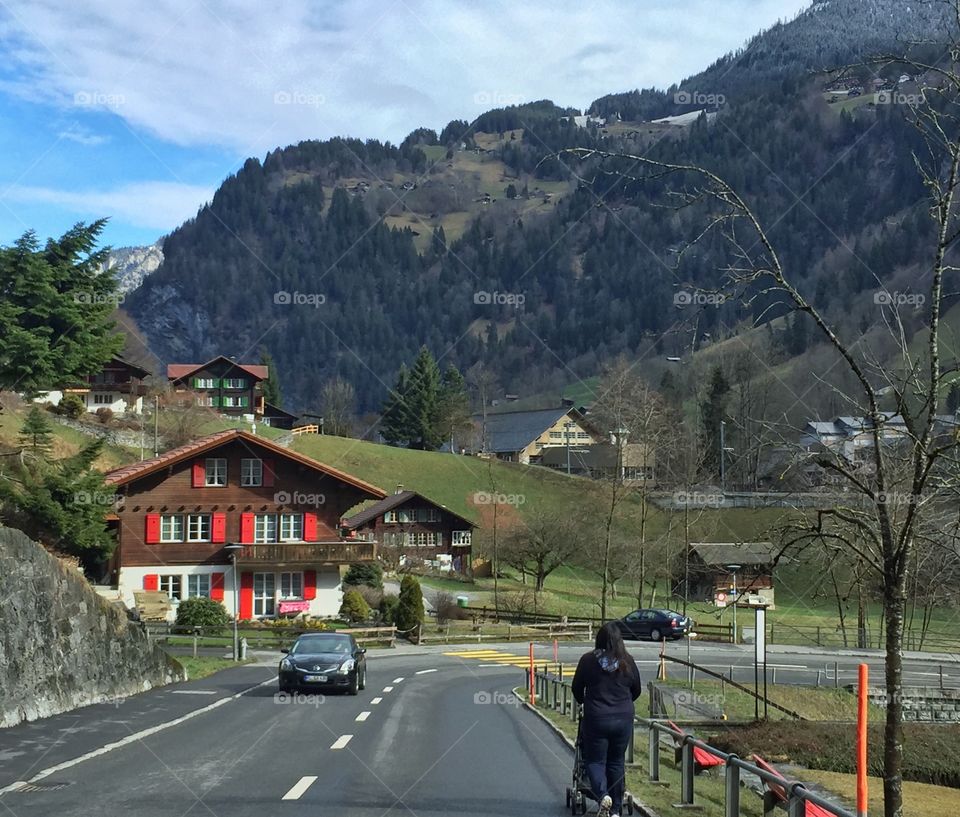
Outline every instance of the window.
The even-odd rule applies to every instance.
[[[557,431],[550,431],[550,440],[558,440],[563,439],[564,435],[563,432]]]
[[[108,405],[114,402],[112,393],[93,393],[93,403],[96,405]]]
[[[280,574],[280,599],[302,599],[303,595],[303,572],[287,572]]]
[[[416,510],[399,510],[399,522],[404,523],[416,522]]]
[[[589,435],[587,432],[579,431],[575,435],[577,439],[589,439]]]
[[[272,616],[275,612],[275,573],[254,573],[253,590],[253,612],[255,616]]]
[[[227,461],[223,458],[207,458],[205,462],[206,471],[205,482],[205,486],[212,487],[224,487],[227,483]]]
[[[194,383],[194,387],[198,389],[212,389],[216,388],[216,380],[213,378],[195,378]]]
[[[211,541],[211,516],[208,514],[192,514],[187,517],[187,541],[192,542],[207,542]]]
[[[263,485],[263,464],[261,459],[241,459],[241,485],[247,487],[254,487]]]
[[[247,388],[247,380],[244,378],[224,378],[222,382],[223,389],[243,389]]]
[[[209,407],[213,407],[217,405],[217,397],[210,395],[199,395],[196,401],[197,405],[202,406]]]
[[[392,510],[386,512],[384,516],[384,523],[397,523],[399,520],[398,513],[396,510]]]
[[[433,508],[429,508],[427,511],[427,522],[440,522],[440,510]]]
[[[280,514],[280,542],[293,541],[303,541],[303,514],[295,513],[297,514]]]
[[[184,539],[184,520],[182,515],[162,515],[161,519],[160,542],[182,542]]]
[[[277,542],[277,516],[273,514],[257,514],[255,518],[254,543],[270,543]]]
[[[432,547],[437,545],[437,534],[433,532],[418,532],[407,534],[407,543],[409,546],[422,547]]]
[[[460,531],[452,531],[451,535],[452,539],[451,544],[454,546],[471,546],[472,535],[470,530],[462,530]]]
[[[222,398],[222,407],[238,407],[239,403],[237,397],[228,395]]]
[[[181,575],[171,574],[169,575],[159,575],[158,587],[161,592],[165,592],[170,599],[179,599],[181,592]]]
[[[187,578],[187,594],[188,598],[201,597],[210,598],[211,578],[210,574],[201,574],[199,575],[189,575]]]

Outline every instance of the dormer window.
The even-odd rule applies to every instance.
[[[227,460],[224,458],[207,458],[205,461],[205,481],[204,483],[206,487],[225,487],[227,484]]]

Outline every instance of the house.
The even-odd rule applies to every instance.
[[[774,563],[783,559],[778,559],[780,549],[768,542],[737,542],[733,543],[690,543],[688,566],[682,562],[674,576],[674,586],[682,593],[685,567],[689,576],[689,586],[688,601],[703,601],[712,602],[719,607],[724,607],[733,600],[735,575],[738,606],[754,606],[765,605],[773,610],[775,601],[774,580]]]
[[[215,433],[150,459],[113,470],[106,475],[105,483],[116,492],[108,523],[117,540],[111,563],[111,578],[125,604],[132,607],[134,590],[162,590],[175,602],[195,596],[207,596],[223,602],[230,614],[246,620],[302,613],[314,616],[336,616],[341,602],[340,565],[376,560],[376,543],[344,540],[339,531],[340,516],[363,500],[384,498],[382,490],[336,469],[244,431],[233,429]]]
[[[492,412],[473,416],[479,442],[478,453],[495,455],[498,459],[526,464],[540,464],[543,450],[550,446],[589,446],[601,441],[601,435],[589,428],[582,412],[572,407],[563,406],[549,409]]]
[[[851,463],[859,463],[872,451],[874,443],[874,426],[869,418],[849,416],[840,416],[831,421],[809,421],[802,430],[799,439],[799,444],[805,451],[812,452],[825,449]],[[892,412],[885,412],[880,441],[886,443],[900,442],[908,437],[908,431],[903,417]]]
[[[383,548],[395,549],[404,561],[413,560],[428,562],[439,569],[468,573],[471,562],[472,534],[475,525],[469,520],[416,492],[399,488],[394,494],[371,504],[343,521],[343,528],[351,534],[365,540],[375,542]]]
[[[65,386],[60,389],[49,392],[37,398],[35,402],[48,402],[57,406],[66,394],[73,394],[79,396],[83,402],[87,412],[93,413],[100,409],[110,409],[115,416],[129,413],[140,414],[143,406],[143,397],[146,392],[144,381],[153,374],[148,370],[119,357],[113,357],[95,374],[88,376],[83,384]]]
[[[273,428],[291,430],[300,416],[287,411],[264,400],[264,408],[262,417],[260,418],[262,423]]]
[[[654,452],[646,445],[639,443],[625,443],[620,450],[614,442],[606,441],[590,445],[550,446],[544,448],[541,455],[540,464],[555,470],[567,472],[569,462],[569,473],[596,479],[610,479],[619,472],[619,478],[627,485],[652,484],[655,476],[654,470],[655,460]]]
[[[221,355],[203,364],[168,364],[167,376],[175,392],[185,398],[188,392],[193,393],[199,405],[211,407],[220,413],[233,416],[262,417],[265,409],[261,383],[269,377],[268,366],[238,363],[232,359]]]

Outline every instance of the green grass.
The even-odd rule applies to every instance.
[[[906,781],[903,785],[904,807],[904,817],[942,817],[946,815],[960,814],[960,790],[928,784]],[[804,777],[811,782],[835,792],[851,804],[855,802],[856,790],[856,775],[816,770],[804,771]],[[869,777],[869,813],[879,815],[883,810],[883,778]]]
[[[196,680],[204,678],[223,670],[247,663],[251,663],[252,659],[236,662],[231,659],[205,656],[195,658],[188,656],[179,656],[175,658],[187,671],[189,680]]]

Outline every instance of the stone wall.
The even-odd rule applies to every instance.
[[[903,703],[904,721],[946,721],[955,722],[960,721],[960,689],[931,687],[903,687]],[[881,688],[869,688],[868,696],[871,703],[886,708],[887,696],[886,691]]]
[[[0,728],[107,700],[118,699],[185,678],[181,666],[150,642],[140,626],[129,621],[124,611],[101,598],[78,570],[65,565],[19,531],[0,526]]]

